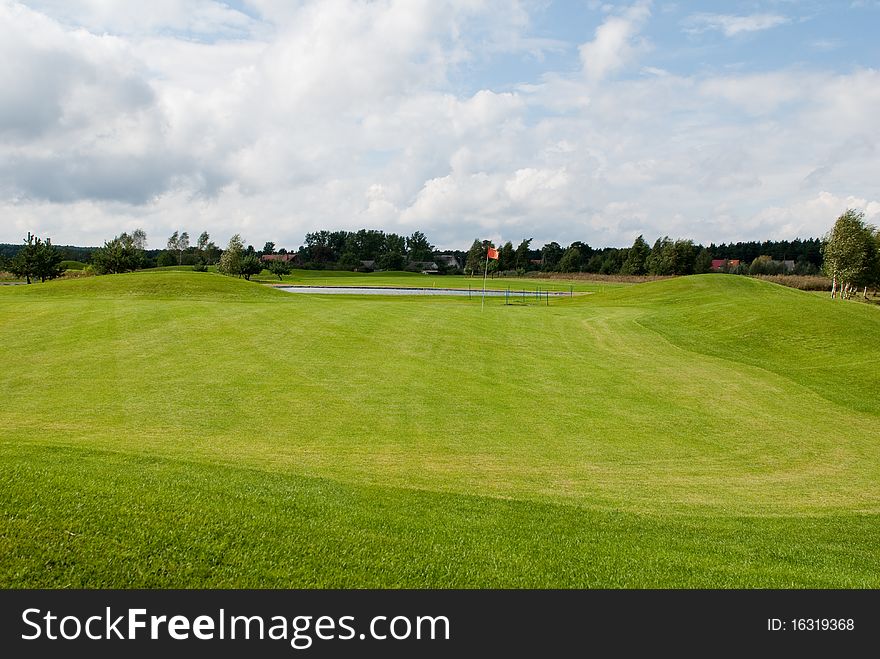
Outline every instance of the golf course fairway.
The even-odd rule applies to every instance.
[[[6,588],[408,587],[649,588],[879,588],[880,575],[880,308],[831,299],[736,275],[699,275],[633,285],[576,284],[573,296],[506,306],[503,298],[476,298],[294,295],[257,283],[210,273],[148,271],[0,288],[0,348],[3,366],[0,417],[0,585]],[[411,281],[381,273],[383,286]],[[369,275],[347,282],[368,285]]]

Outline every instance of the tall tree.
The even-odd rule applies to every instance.
[[[711,251],[705,247],[700,250],[695,259],[694,270],[695,274],[701,274],[708,273],[711,271],[713,256]]]
[[[181,232],[175,231],[169,238],[167,242],[167,249],[171,252],[176,253],[178,266],[182,264],[183,256],[183,252],[190,248],[190,239],[188,233],[185,231]]]
[[[289,262],[280,259],[271,260],[267,265],[267,269],[273,274],[277,276],[280,281],[283,275],[289,275],[291,272],[291,267]]]
[[[568,248],[560,259],[557,265],[557,271],[566,273],[579,272],[581,265],[581,253],[578,247],[573,246]]]
[[[145,252],[147,245],[147,238],[146,233],[142,228],[137,228],[131,233],[132,243],[133,248],[141,252]]]
[[[33,279],[38,279],[42,282],[61,276],[65,270],[60,265],[64,255],[51,244],[51,239],[42,240],[29,232],[23,246],[9,264],[10,270],[16,277],[25,278],[29,285]]]
[[[243,239],[239,234],[235,234],[230,239],[227,247],[222,254],[218,266],[218,271],[223,274],[231,276],[242,276],[242,264],[244,249]]]
[[[485,258],[486,253],[482,243],[479,240],[475,239],[467,255],[465,270],[466,274],[473,276],[478,273],[482,268],[482,263]]]
[[[220,254],[220,250],[214,242],[210,240],[210,236],[207,231],[203,231],[198,238],[196,247],[199,253],[199,257],[204,264],[208,265],[216,262]]]
[[[847,297],[851,286],[867,285],[873,273],[877,247],[873,234],[874,228],[864,222],[864,213],[855,209],[847,209],[836,221],[829,233],[823,238],[822,251],[824,258],[824,268],[828,276],[832,278],[832,297],[835,297],[838,285],[842,297]]]
[[[260,274],[263,269],[263,264],[257,255],[253,253],[247,253],[241,258],[240,265],[240,275],[249,280],[252,275]]]
[[[433,257],[433,252],[434,248],[430,243],[424,233],[420,231],[415,231],[412,235],[408,237],[406,241],[407,245],[407,256],[410,261],[430,261]]]
[[[24,247],[20,249],[10,263],[10,270],[15,277],[20,278],[25,278],[27,284],[32,284],[31,279],[36,277],[38,238],[28,231]]]
[[[183,260],[183,252],[190,248],[190,239],[188,233],[184,231],[180,233],[178,240],[177,246],[178,252],[178,264],[181,265]]]
[[[179,231],[175,230],[173,234],[168,238],[166,245],[168,251],[172,253],[176,253],[178,249],[179,237]]]
[[[686,275],[693,274],[696,255],[696,251],[692,240],[688,239],[678,239],[672,244],[670,257],[672,265],[672,273],[678,275]]]
[[[515,269],[516,265],[515,260],[515,253],[511,242],[507,241],[501,248],[499,251],[499,255],[498,270],[502,272]]]
[[[267,241],[264,245],[263,250],[263,254],[268,254],[270,255],[275,253],[275,243],[271,241]]]
[[[639,235],[634,241],[621,268],[621,274],[632,275],[642,275],[646,273],[647,269],[646,262],[652,250],[645,240],[643,235]]]
[[[126,272],[136,270],[142,266],[144,255],[143,251],[137,247],[137,242],[133,236],[125,232],[109,241],[105,241],[104,247],[96,249],[92,255],[92,265],[99,274],[110,274]]]
[[[564,253],[562,247],[556,242],[551,242],[543,246],[541,250],[542,260],[542,269],[546,272],[552,272],[556,270],[559,261]]]
[[[515,268],[519,270],[527,270],[529,267],[529,246],[533,239],[529,238],[530,239],[523,239],[516,249],[515,252]]]
[[[657,239],[646,260],[646,269],[648,274],[655,275],[670,275],[674,273],[674,265],[672,257],[672,246],[673,244],[669,236]]]

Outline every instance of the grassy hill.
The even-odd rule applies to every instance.
[[[594,289],[594,293],[523,308],[462,298],[298,296],[215,274],[169,271],[110,276],[0,289],[0,342],[4,366],[4,401],[0,418],[0,581],[5,587],[70,586],[243,586],[878,587],[880,500],[880,378],[874,365],[880,325],[879,309],[821,298],[748,278],[715,275]]]

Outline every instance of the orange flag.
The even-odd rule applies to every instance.
[[[499,258],[499,252],[496,248],[489,247],[488,250],[488,258],[491,259],[498,260]]]

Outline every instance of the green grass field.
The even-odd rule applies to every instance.
[[[0,288],[0,349],[4,353],[0,432],[0,586],[22,587],[880,587],[880,372],[877,368],[880,308],[833,300],[744,277],[709,275],[632,285],[578,283],[587,294],[524,307],[468,298],[297,295],[218,275],[171,270]],[[397,285],[426,276],[296,273],[292,282]]]

